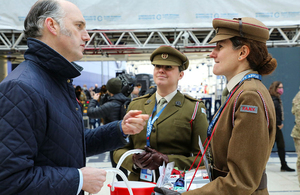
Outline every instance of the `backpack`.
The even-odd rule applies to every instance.
[[[127,99],[123,104],[121,101],[115,100],[114,101],[119,103],[117,104],[121,104],[121,106],[119,114],[120,114],[119,117],[120,120],[123,120],[123,117],[126,115],[128,107],[131,101],[131,99]]]

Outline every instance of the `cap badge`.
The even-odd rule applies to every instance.
[[[162,59],[167,59],[168,58],[168,54],[166,53],[162,53],[164,54],[161,54]]]

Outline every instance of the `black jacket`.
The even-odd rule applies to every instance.
[[[131,100],[125,96],[121,93],[119,93],[112,96],[108,97],[108,101],[99,107],[96,108],[97,102],[97,100],[91,100],[88,107],[87,114],[90,118],[103,118],[104,120],[104,124],[106,124],[113,121],[120,120],[121,120],[120,115],[121,107],[126,100]]]
[[[282,108],[281,104],[282,104],[281,100],[277,97],[276,96],[272,96],[272,100],[273,100],[276,113],[276,126],[280,126],[282,123]]]
[[[87,156],[113,150],[126,144],[126,140],[123,137],[117,121],[97,128],[92,130],[84,128],[80,106],[76,100],[72,79],[80,75],[80,67],[77,65],[68,61],[51,48],[42,42],[36,39],[28,38],[27,43],[29,48],[24,55],[25,60],[0,83],[0,194],[45,195],[76,194],[79,184],[79,173],[77,169],[85,166]]]

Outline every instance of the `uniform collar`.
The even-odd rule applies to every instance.
[[[227,86],[228,91],[231,92],[231,91],[242,79],[245,75],[254,70],[249,69],[247,70],[246,70],[236,75],[228,82],[226,88]]]
[[[177,93],[177,89],[163,98],[165,98],[166,99],[167,101],[168,104],[176,94]],[[161,96],[157,93],[156,92],[156,97],[157,105],[158,103],[161,99],[162,98],[164,97]]]

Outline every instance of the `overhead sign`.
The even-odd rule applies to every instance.
[[[183,0],[149,0],[145,1],[133,0],[129,1],[123,0],[91,0],[87,1],[77,0],[69,0],[77,5],[82,12],[87,23],[87,30],[98,29],[146,29],[169,28],[212,28],[212,22],[213,18],[227,18],[229,19],[241,17],[252,17],[256,18],[264,23],[269,27],[276,27],[290,25],[298,25],[300,20],[300,1],[268,0],[254,0],[250,1],[238,0],[215,0],[205,1]],[[11,0],[2,2],[0,8],[0,29],[6,29],[23,30],[23,25],[25,18],[31,7],[37,0]]]

